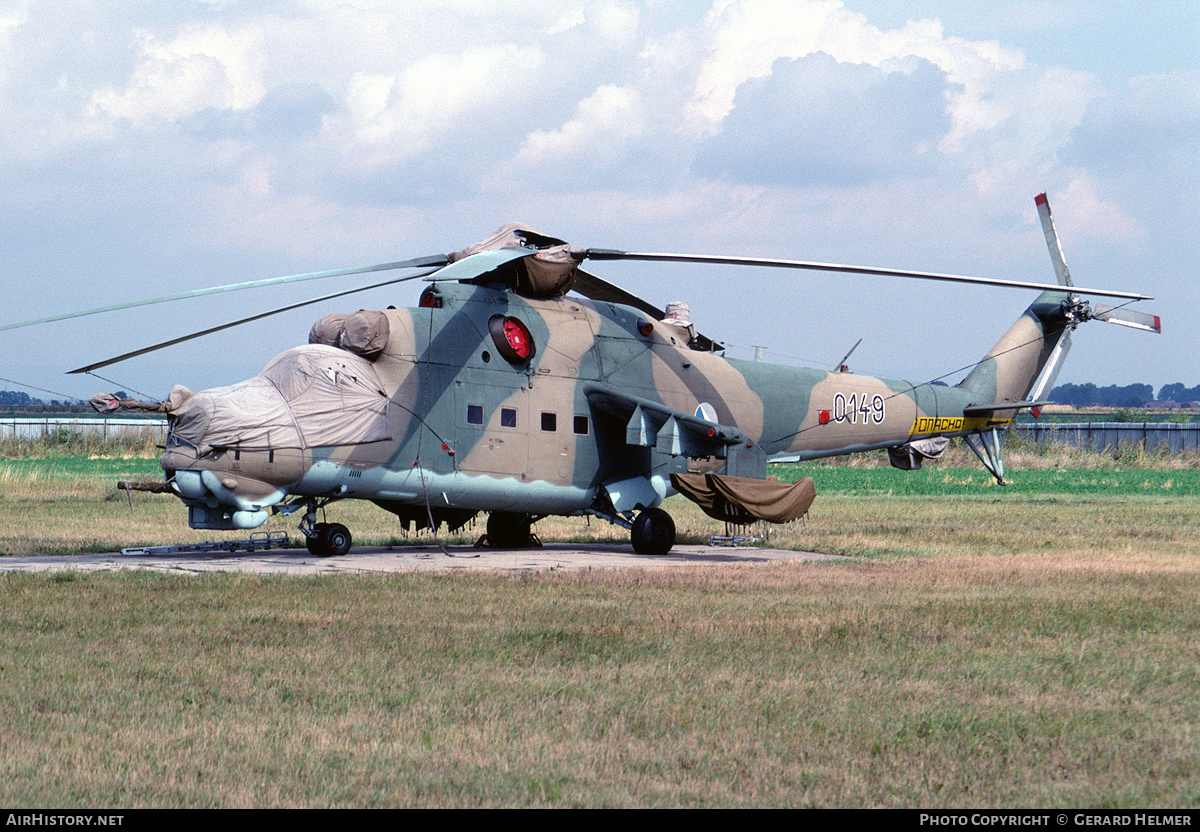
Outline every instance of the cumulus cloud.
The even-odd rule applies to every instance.
[[[412,63],[394,75],[356,74],[345,89],[343,114],[327,120],[326,131],[337,134],[366,154],[383,154],[401,160],[421,155],[440,139],[469,131],[482,120],[502,118],[507,108],[522,102],[521,88],[533,81],[543,60],[538,48],[504,44],[472,46],[459,52],[434,55]]]
[[[1073,237],[1081,241],[1102,240],[1127,245],[1141,243],[1145,238],[1145,231],[1133,217],[1115,200],[1102,196],[1103,187],[1095,178],[1085,175],[1081,175],[1068,182],[1063,189],[1050,195],[1060,217],[1056,222],[1056,226],[1061,226],[1060,235],[1068,240]]]
[[[1071,137],[1071,142],[1065,153],[1067,160],[1089,167],[1136,172],[1142,176],[1166,164],[1165,174],[1194,186],[1200,178],[1200,73],[1181,70],[1170,75],[1134,77],[1124,87],[1090,101]]]
[[[777,58],[797,58],[820,50],[840,57],[842,51],[834,41],[853,43],[862,42],[863,18],[847,11],[835,0],[816,2],[794,3],[783,0],[723,0],[714,4],[704,22],[703,40],[711,46],[697,73],[693,104],[695,111],[712,122],[719,122],[733,106],[736,91],[745,81],[767,75]]]
[[[516,164],[531,169],[592,169],[621,163],[630,145],[641,138],[646,124],[643,102],[638,90],[612,85],[603,85],[587,98],[580,102],[572,118],[557,129],[532,131],[526,138],[516,156]]]
[[[1065,232],[1152,253],[1175,241],[1174,264],[1191,257],[1196,210],[1198,78],[1194,70],[1113,81],[1089,63],[1027,58],[1002,29],[992,41],[930,19],[881,24],[868,4],[830,0],[718,0],[698,5],[639,0],[417,0],[402,7],[380,0],[178,4],[22,3],[0,17],[0,208],[10,256],[41,265],[68,249],[92,256],[95,274],[119,275],[127,294],[148,294],[165,271],[199,285],[229,261],[255,259],[265,273],[375,261],[461,245],[514,217],[554,233],[618,245],[703,250],[717,237],[728,250],[961,271],[1013,272],[1012,251],[1027,251],[1041,274],[1045,260],[1030,196],[1049,189]],[[1055,35],[1077,36],[1059,18]]]
[[[165,42],[151,32],[138,32],[141,59],[127,86],[120,90],[107,89],[96,92],[92,99],[96,110],[113,118],[127,120],[136,128],[176,121],[205,109],[245,110],[257,103],[267,91],[262,76],[264,58],[256,33],[245,30],[231,32],[217,27],[209,26],[190,30]]]
[[[937,146],[952,126],[945,108],[949,89],[945,74],[926,61],[916,61],[905,70],[885,70],[865,64],[844,64],[821,52],[794,60],[778,59],[768,77],[743,82],[720,132],[703,144],[694,167],[698,173],[760,184],[823,185],[860,185],[869,181],[930,173],[939,165]]]
[[[1103,205],[1097,207],[1090,201],[1081,200],[1087,233],[1118,248],[1130,246],[1143,256],[1153,250],[1177,263],[1193,260],[1196,243],[1200,240],[1200,73],[1182,69],[1166,75],[1133,77],[1124,85],[1092,100],[1060,153],[1061,163],[1075,181],[1087,183],[1087,192],[1103,195]],[[1173,268],[1174,279],[1184,281]]]
[[[944,109],[951,122],[946,130],[937,125],[940,136],[937,148],[980,193],[995,198],[1004,184],[1044,168],[1069,135],[1089,102],[1101,92],[1095,80],[1085,74],[1060,67],[1031,66],[1020,51],[996,41],[972,40],[947,34],[936,19],[910,20],[898,29],[881,29],[835,0],[792,2],[788,0],[727,0],[715,4],[703,23],[704,52],[688,112],[709,135],[722,132],[726,118],[732,115],[743,89],[761,90],[761,80],[773,77],[779,59],[794,61],[823,52],[840,64],[870,66],[889,74],[923,60],[944,74]]]

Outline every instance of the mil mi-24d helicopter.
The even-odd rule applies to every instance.
[[[174,493],[187,505],[192,529],[255,529],[275,514],[296,515],[310,551],[321,556],[346,554],[352,543],[345,525],[318,521],[328,506],[345,499],[367,499],[398,516],[404,527],[459,529],[480,512],[488,512],[487,539],[498,549],[531,545],[533,523],[548,515],[593,516],[627,527],[637,553],[667,553],[675,542],[674,522],[660,506],[671,493],[683,493],[719,520],[787,522],[806,513],[816,493],[810,479],[784,485],[766,477],[767,465],[887,448],[894,466],[910,470],[943,453],[951,437],[963,437],[989,471],[1003,484],[1000,432],[1022,410],[1042,407],[1070,346],[1070,331],[1092,318],[1160,333],[1159,317],[1084,301],[1083,294],[1146,301],[1143,295],[1075,287],[1063,259],[1045,195],[1035,198],[1059,285],[797,261],[580,249],[515,224],[462,251],[399,262],[224,286],[11,325],[7,328],[126,307],[281,282],[400,269],[416,273],[309,301],[314,303],[400,281],[428,280],[417,307],[324,316],[313,326],[307,344],[283,352],[250,380],[196,393],[177,385],[165,401],[147,403],[101,394],[92,404],[105,413],[122,408],[166,412],[170,428],[161,462],[165,481],[130,487]],[[1041,291],[1004,335],[956,387],[729,359],[675,309],[662,310],[579,268],[586,259],[738,264],[954,281]],[[83,372],[266,316],[257,315],[74,370]]]

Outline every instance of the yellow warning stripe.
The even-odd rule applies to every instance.
[[[980,430],[1013,423],[1014,419],[1000,419],[988,417],[919,417],[914,421],[911,434],[937,434]]]

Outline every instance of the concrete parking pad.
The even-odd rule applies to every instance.
[[[686,545],[676,545],[669,554],[661,556],[636,555],[628,544],[550,544],[535,549],[497,550],[462,546],[380,547],[358,547],[343,557],[317,558],[304,549],[278,549],[245,553],[211,552],[206,553],[136,554],[107,553],[61,556],[0,557],[0,571],[26,571],[147,569],[189,573],[232,571],[304,575],[315,574],[459,570],[529,571],[700,566],[722,564],[763,564],[777,562],[842,559],[834,555],[763,548]]]

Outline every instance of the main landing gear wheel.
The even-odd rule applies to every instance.
[[[352,537],[347,527],[341,524],[318,523],[313,526],[313,535],[306,537],[306,544],[310,553],[319,557],[342,556],[348,553],[352,545]]]
[[[643,511],[634,520],[631,531],[632,545],[636,553],[646,555],[663,555],[670,551],[675,541],[675,525],[669,514],[660,508],[651,508]]]

